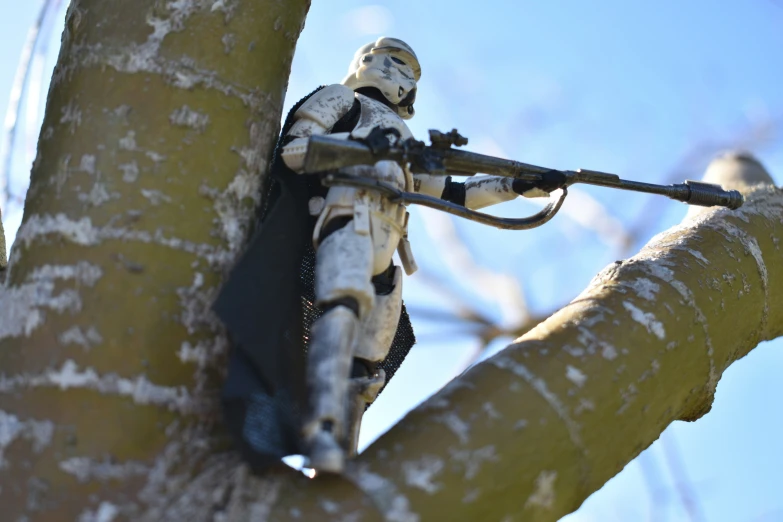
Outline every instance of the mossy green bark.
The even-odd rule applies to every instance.
[[[216,291],[246,237],[277,131],[294,48],[310,1],[184,0],[97,1],[74,0],[69,7],[62,47],[49,95],[22,226],[12,253],[7,284],[2,289],[0,344],[0,500],[3,520],[74,520],[104,514],[106,520],[137,519],[167,503],[166,494],[202,466],[204,456],[224,444],[212,431],[213,421],[219,418],[215,397],[227,342],[209,308]]]
[[[227,343],[208,306],[246,237],[277,128],[293,49],[308,6],[308,1],[182,0],[72,1],[22,224],[11,258],[9,279],[0,292],[0,503],[4,520],[97,520],[385,520],[403,522],[434,520],[555,520],[573,509],[652,442],[673,419],[694,419],[707,411],[722,371],[761,341],[781,335],[783,322],[783,194],[769,185],[748,192],[748,203],[740,211],[709,211],[656,238],[636,257],[606,268],[576,300],[493,358],[474,367],[412,413],[351,464],[344,477],[324,476],[311,480],[282,467],[262,477],[251,477],[221,436],[216,395]]]
[[[708,210],[655,237],[636,257],[606,267],[576,299],[497,355],[466,372],[410,414],[359,457],[351,477],[373,497],[397,498],[399,520],[487,520],[554,521],[575,509],[652,442],[674,420],[694,420],[709,411],[717,383],[724,370],[760,342],[783,335],[783,192],[769,184],[752,187],[734,182],[747,193],[747,204],[737,211]],[[385,484],[381,496],[370,485]]]
[[[757,163],[734,157],[714,162],[706,178],[744,191],[748,201],[739,211],[707,210],[695,212],[681,225],[657,236],[635,257],[609,266],[572,302],[498,354],[470,369],[412,412],[350,464],[344,478],[317,477],[310,483],[295,477],[267,476],[250,487],[264,499],[265,520],[343,520],[352,513],[358,520],[373,519],[366,505],[368,498],[383,520],[413,522],[436,520],[554,521],[574,510],[652,442],[673,420],[694,420],[709,411],[717,383],[724,370],[760,342],[783,335],[783,191],[772,186],[768,174],[758,177]],[[750,188],[747,181],[763,182]]]

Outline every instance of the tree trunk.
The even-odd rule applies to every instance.
[[[768,184],[747,190],[748,202],[740,211],[710,210],[655,238],[637,256],[606,268],[577,299],[499,354],[465,373],[412,413],[352,463],[344,477],[323,475],[314,480],[282,467],[262,477],[251,477],[225,441],[215,400],[227,343],[209,308],[219,284],[246,237],[277,127],[293,49],[308,6],[308,1],[195,0],[72,1],[63,46],[50,95],[26,208],[0,302],[0,500],[4,520],[121,520],[256,521],[267,520],[555,520],[573,509],[652,442],[673,419],[696,419],[707,411],[722,371],[760,342],[780,335],[783,328],[783,253],[783,195],[748,160],[726,159],[719,179],[741,184],[750,179]]]
[[[147,0],[123,1],[73,0],[68,10],[62,48],[51,86],[23,221],[12,253],[7,284],[0,295],[0,516],[4,520],[101,520],[127,519],[208,520],[225,507],[221,497],[196,516],[186,517],[187,505],[173,513],[170,499],[225,441],[220,430],[213,429],[220,416],[215,402],[227,342],[209,308],[219,284],[245,240],[278,128],[295,43],[302,28],[310,0]]]

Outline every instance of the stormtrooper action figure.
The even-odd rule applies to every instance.
[[[396,331],[402,305],[401,268],[393,265],[392,257],[396,249],[407,275],[417,270],[407,238],[408,213],[404,205],[392,202],[375,190],[335,185],[323,196],[310,197],[309,212],[317,218],[312,237],[316,254],[315,281],[316,305],[324,312],[311,326],[306,368],[307,407],[301,432],[311,467],[321,471],[338,472],[343,470],[346,456],[355,453],[362,414],[368,404],[372,403],[385,382],[385,373],[376,365],[386,358]],[[293,114],[294,123],[283,138],[281,156],[287,167],[298,173],[302,172],[308,136],[328,134],[338,138],[363,140],[377,127],[397,130],[401,141],[413,136],[404,121],[413,117],[417,86],[421,73],[419,61],[410,46],[398,39],[383,37],[358,49],[343,82],[325,87],[308,98]],[[514,199],[519,193],[528,197],[549,196],[546,192],[505,177],[483,176],[459,183],[446,176],[414,175],[394,161],[380,161],[373,164],[341,169],[342,173],[381,180],[405,191],[422,193],[476,209]]]

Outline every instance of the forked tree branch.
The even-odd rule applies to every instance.
[[[554,520],[571,511],[657,437],[674,419],[695,419],[707,412],[722,371],[761,341],[781,335],[783,327],[783,194],[768,183],[748,191],[748,203],[738,211],[708,211],[655,238],[637,256],[606,268],[578,298],[496,356],[472,368],[410,414],[351,464],[345,477],[323,476],[311,480],[284,467],[262,477],[251,476],[228,447],[215,400],[227,342],[208,308],[223,275],[242,246],[279,119],[281,101],[295,41],[309,3],[305,1],[196,0],[116,2],[72,0],[22,223],[0,300],[0,504],[8,519],[104,521],[384,520],[402,522],[437,520]],[[742,159],[727,159],[724,166],[738,165],[740,183],[756,164]]]
[[[783,194],[755,160],[730,155],[712,163],[706,178],[744,191],[748,201],[739,211],[704,210],[651,240],[636,256],[605,268],[575,300],[497,355],[473,367],[412,412],[355,460],[345,478],[319,477],[313,479],[266,477],[257,483],[277,491],[260,502],[271,520],[356,520],[373,519],[365,503],[370,500],[382,518],[389,521],[466,520],[510,520],[553,521],[573,510],[654,441],[673,420],[695,420],[709,411],[717,383],[727,367],[760,343],[783,334]]]

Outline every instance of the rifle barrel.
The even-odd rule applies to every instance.
[[[633,191],[662,195],[678,201],[693,205],[704,206],[721,206],[733,209],[739,208],[743,204],[744,199],[741,193],[735,190],[725,190],[719,185],[689,180],[681,184],[667,185],[660,185],[621,179],[617,175],[583,169],[576,171],[565,171],[567,186],[577,183],[581,183]]]
[[[541,181],[541,174],[551,170],[546,168],[511,160],[481,154],[473,152],[454,149],[443,149],[431,148],[422,154],[421,162],[412,157],[411,169],[413,173],[433,173],[429,165],[438,162],[442,165],[444,170],[443,174],[471,176],[477,174],[485,174],[516,178],[528,181]]]

